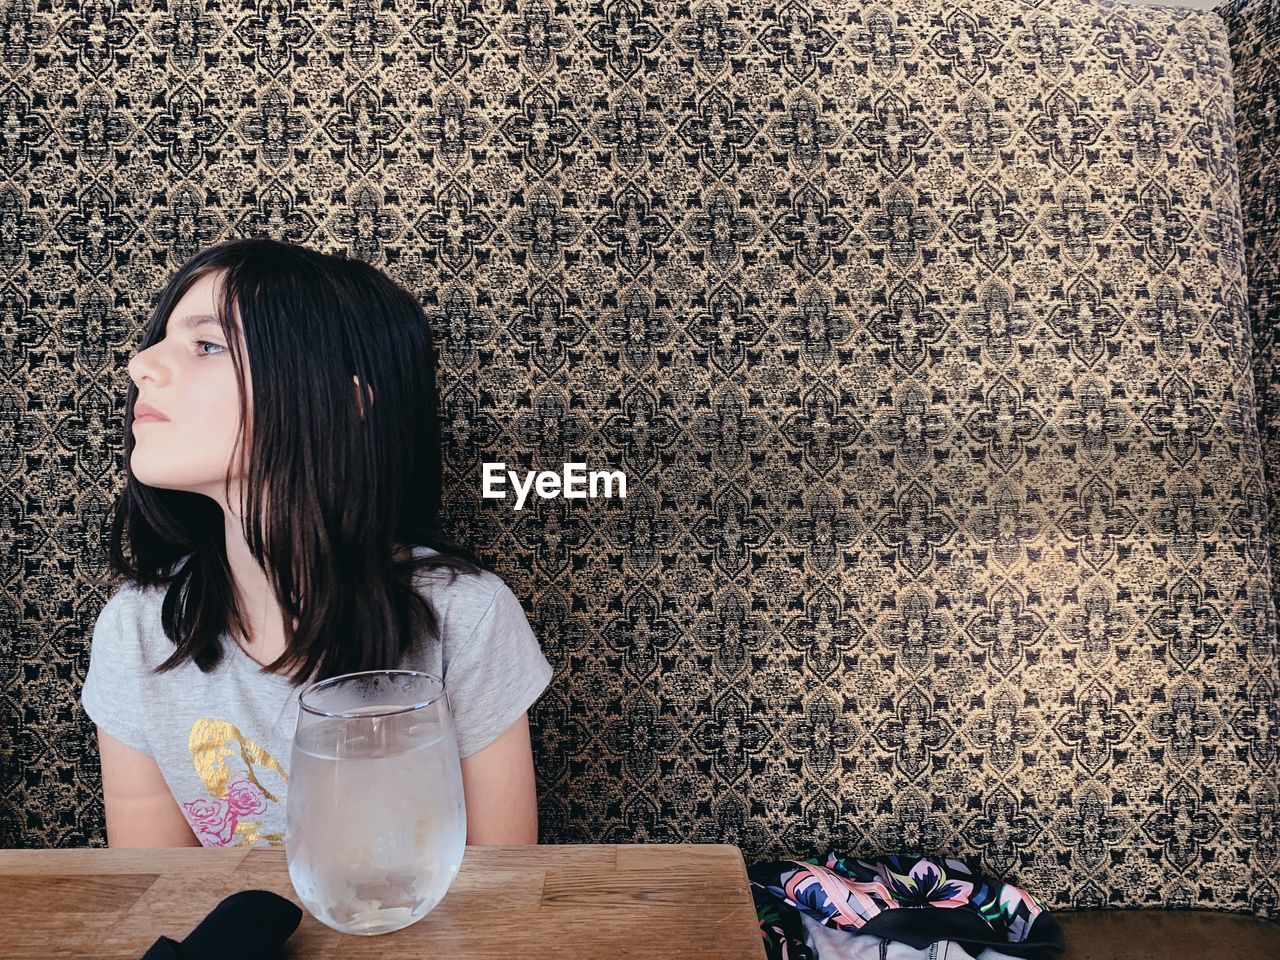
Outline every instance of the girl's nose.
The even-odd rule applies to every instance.
[[[134,355],[129,362],[127,367],[129,375],[136,385],[140,386],[143,379],[159,380],[163,379],[164,373],[163,365],[158,362],[155,349],[149,348]]]

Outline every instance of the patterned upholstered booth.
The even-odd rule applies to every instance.
[[[97,529],[119,482],[125,364],[159,285],[193,251],[220,238],[260,232],[372,260],[422,297],[440,342],[450,523],[520,594],[557,675],[533,715],[544,841],[732,841],[751,858],[828,849],[949,851],[1030,889],[1056,910],[1178,908],[1280,917],[1280,718],[1267,470],[1280,467],[1276,357],[1280,112],[1280,2],[1234,2],[1217,12],[1057,0],[519,2],[48,4],[14,0],[4,6],[0,141],[0,338],[4,339],[0,845],[103,843],[96,748],[77,701],[92,623],[108,595],[82,585],[104,571]],[[481,501],[481,462],[547,470],[572,460],[627,472],[627,499]]]

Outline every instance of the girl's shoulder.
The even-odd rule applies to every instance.
[[[94,627],[92,643],[104,652],[108,651],[140,667],[153,667],[167,658],[173,647],[163,632],[161,612],[168,586],[143,586],[127,580],[118,587],[101,609]]]
[[[482,569],[475,571],[456,571],[445,568],[415,572],[414,586],[435,608],[442,619],[455,619],[484,613],[502,591],[509,589],[503,579],[493,572]],[[435,549],[420,545],[413,547],[413,557],[418,557],[439,554]]]

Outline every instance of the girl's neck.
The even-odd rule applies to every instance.
[[[268,580],[266,573],[252,555],[240,532],[239,522],[227,525],[227,555],[240,610],[248,636],[236,636],[236,641],[251,658],[264,665],[272,662],[285,652],[286,646],[283,612]],[[396,545],[393,556],[398,561],[411,558],[412,546]]]

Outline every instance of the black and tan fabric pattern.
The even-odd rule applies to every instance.
[[[219,238],[260,232],[371,259],[419,294],[440,331],[451,522],[522,595],[557,676],[533,715],[544,841],[732,841],[750,856],[808,855],[817,850],[954,852],[1053,906],[1192,906],[1277,913],[1276,653],[1264,484],[1252,380],[1228,37],[1218,15],[1106,2],[649,2],[117,4],[35,5],[17,0],[4,7],[0,219],[6,423],[0,844],[102,842],[92,730],[76,705],[92,622],[105,599],[80,585],[102,567],[93,532],[117,484],[126,363],[155,292],[186,255]],[[483,461],[551,471],[574,461],[627,473],[627,499],[481,500]]]

